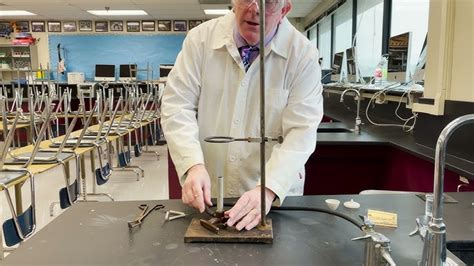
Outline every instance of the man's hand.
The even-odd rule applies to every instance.
[[[198,164],[193,166],[189,169],[187,173],[187,177],[182,188],[182,201],[186,204],[198,209],[201,213],[205,211],[205,204],[212,206],[210,191],[210,187],[211,188],[209,175],[204,165]]]
[[[225,217],[229,217],[227,224],[228,226],[232,226],[236,223],[236,229],[240,231],[244,228],[247,230],[250,230],[256,226],[261,220],[261,194],[260,185],[254,189],[246,192],[241,196],[233,208],[225,212]],[[271,207],[272,203],[276,196],[274,192],[267,188],[266,189],[265,193],[266,197],[266,213],[268,213]]]

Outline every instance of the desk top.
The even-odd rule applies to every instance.
[[[324,88],[342,89],[342,90],[351,88],[368,92],[376,92],[385,90],[388,92],[397,94],[398,93],[403,93],[409,91],[412,93],[416,93],[423,94],[424,90],[423,86],[416,84],[402,84],[395,82],[388,82],[383,85],[366,84],[354,83],[340,83],[334,82],[332,83],[323,84]]]
[[[16,128],[18,129],[25,128],[29,127],[31,125],[28,123],[19,123],[21,124],[17,124]],[[4,130],[3,125],[4,124],[0,123],[0,132],[3,132]],[[8,129],[12,128],[11,127],[11,125],[8,125]],[[1,119],[0,121],[1,123]]]
[[[86,265],[208,265],[216,264],[225,265],[361,265],[363,260],[364,243],[354,242],[350,238],[361,236],[361,232],[354,225],[340,218],[326,214],[295,211],[291,212],[280,211],[271,213],[269,217],[273,219],[274,244],[184,243],[184,233],[192,218],[200,216],[177,200],[167,201],[113,202],[98,202],[78,203],[74,205],[24,243],[2,262],[6,265],[23,265],[27,264],[44,265],[63,264]],[[352,199],[362,204],[359,210],[350,210],[341,205],[338,211],[353,217],[367,213],[368,208],[398,213],[398,229],[378,228],[377,231],[386,235],[392,242],[392,255],[397,265],[416,265],[417,260],[421,257],[422,243],[419,237],[409,237],[408,233],[414,229],[416,217],[424,213],[424,202],[412,194],[406,195],[345,195],[288,197],[284,204],[288,206],[307,206],[327,208],[323,200],[329,197],[346,201]],[[474,221],[474,208],[471,204],[474,198],[474,193],[449,193],[461,203],[445,205],[448,240],[474,239],[472,228]],[[165,210],[170,209],[187,212],[188,216],[180,219],[164,222],[164,211],[153,212],[145,219],[140,227],[130,231],[126,222],[132,220],[139,211],[138,205],[142,203],[155,204],[159,202],[165,205]]]
[[[57,163],[53,163],[51,164],[33,164],[28,167],[32,174],[37,174],[42,173],[51,169],[57,166]],[[12,153],[16,155],[33,151],[33,145],[29,145],[13,150]],[[78,147],[75,151],[76,155],[81,155],[91,151],[95,147]],[[129,133],[136,129],[128,129],[128,132],[120,135],[108,135],[107,140],[111,142],[116,140],[120,137]],[[29,178],[28,174],[8,184],[9,187],[13,186],[22,182]],[[50,149],[49,146],[53,143],[49,140],[41,141],[40,148],[45,149]],[[5,167],[9,169],[19,169],[22,165],[6,165]],[[99,127],[99,125],[94,125],[89,127],[89,130],[97,130]],[[73,136],[78,136],[82,130],[78,130],[70,134]],[[63,135],[54,139],[56,141],[60,141],[63,139]],[[140,125],[145,126],[151,122],[141,122]]]

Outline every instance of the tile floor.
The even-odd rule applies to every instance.
[[[97,186],[97,192],[108,193],[117,201],[142,200],[168,199],[168,184],[167,147],[166,146],[149,146],[149,151],[157,151],[161,157],[158,161],[155,154],[145,153],[136,159],[132,154],[132,164],[137,165],[143,168],[145,172],[145,178],[140,178],[137,182],[136,175],[132,172],[128,172],[114,171],[111,176],[108,182],[101,186]],[[64,179],[61,167],[57,167],[44,173],[35,176],[36,203],[37,232],[46,225],[56,218],[63,212],[57,204],[54,209],[54,216],[51,218],[49,209],[51,203],[59,200],[59,189],[64,187]],[[7,219],[11,218],[9,209],[3,193],[0,193],[0,214],[2,219],[2,223]],[[24,184],[22,192],[24,206],[30,206],[30,184],[28,182]],[[87,191],[92,193],[92,174],[90,171],[90,159],[86,156]],[[110,199],[103,197],[89,197],[89,200],[95,200],[106,201]],[[73,162],[71,165],[71,174],[75,168]],[[13,190],[10,189],[11,195],[14,195]]]

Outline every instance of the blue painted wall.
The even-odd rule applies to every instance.
[[[177,56],[181,48],[186,34],[160,35],[133,35],[129,34],[125,35],[108,34],[92,35],[55,35],[51,34],[49,37],[49,51],[50,61],[53,69],[55,69],[58,61],[57,45],[59,42],[64,50],[60,52],[65,61],[67,72],[84,72],[86,80],[94,80],[95,64],[114,64],[116,71],[116,78],[119,78],[119,65],[136,63],[139,69],[146,68],[148,62],[153,69],[153,79],[159,78],[158,66],[161,64],[174,64]],[[137,79],[142,80],[146,79],[146,72],[138,73]],[[59,80],[67,80],[67,75],[60,75]],[[55,79],[56,73],[52,73]]]

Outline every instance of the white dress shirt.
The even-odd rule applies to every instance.
[[[212,195],[216,195],[216,176],[224,176],[225,197],[238,197],[245,192],[256,187],[260,181],[260,143],[235,142],[227,144],[216,144],[204,142],[204,138],[212,136],[251,137],[260,137],[259,58],[254,62],[246,73],[233,37],[233,28],[235,24],[235,17],[232,12],[227,15],[204,23],[189,32],[168,79],[162,100],[161,121],[166,140],[181,183],[185,180],[187,170],[195,164],[204,164],[211,177]],[[280,204],[287,195],[302,195],[304,183],[304,164],[315,149],[317,129],[323,114],[323,104],[320,66],[318,64],[318,54],[313,45],[284,18],[276,34],[265,49],[266,93],[266,135],[272,137],[284,136],[283,144],[271,143],[266,144],[266,185],[278,196],[276,204]]]

